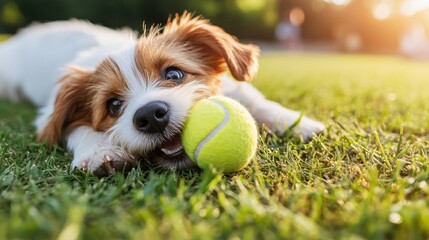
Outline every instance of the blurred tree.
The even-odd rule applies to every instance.
[[[305,19],[301,27],[301,33],[303,38],[307,40],[315,40],[320,41],[333,40],[333,33],[332,31],[334,26],[339,23],[339,14],[341,13],[340,8],[333,7],[332,5],[327,3],[323,1],[313,0],[279,0],[278,7],[279,14],[283,14],[284,11],[288,11],[294,7],[298,7],[304,10],[305,15]]]
[[[298,7],[304,10],[305,16],[305,20],[301,26],[302,38],[307,41],[322,41],[337,42],[339,50],[348,51],[387,52],[397,52],[399,43],[406,29],[415,17],[396,14],[390,15],[391,9],[399,9],[404,0],[300,0],[278,0],[278,8],[279,14],[289,11],[294,7]],[[388,9],[386,17],[379,20],[374,14],[374,10],[377,4],[388,4],[392,7]]]
[[[4,29],[5,32],[9,30],[10,31],[19,27],[24,22],[24,18],[22,15],[18,6],[15,2],[4,2],[0,7],[0,22],[3,23],[1,27],[0,25],[0,30]]]
[[[44,22],[58,20],[64,20],[72,18],[85,19],[95,23],[105,25],[109,27],[118,28],[127,26],[137,30],[141,30],[143,20],[148,25],[165,23],[167,17],[176,13],[181,13],[186,10],[205,17],[209,19],[214,23],[221,26],[227,31],[236,35],[242,38],[263,39],[272,39],[273,35],[276,18],[276,0],[190,0],[182,1],[160,0],[155,1],[143,0],[31,0],[1,0],[5,3],[0,3],[0,12],[10,11],[11,5],[16,7],[17,11],[21,17],[12,24],[7,23],[12,17],[8,17],[9,20],[0,19],[0,31],[6,31],[13,34],[18,28],[29,24],[35,21],[40,22]]]
[[[213,23],[222,27],[227,31],[243,39],[257,39],[270,40],[274,39],[274,30],[280,16],[287,16],[292,8],[300,8],[306,17],[300,27],[301,38],[305,41],[336,41],[340,49],[348,51],[391,51],[397,49],[399,41],[406,30],[413,21],[417,22],[427,19],[427,15],[413,20],[410,16],[397,16],[380,19],[374,18],[374,6],[381,3],[388,3],[392,5],[392,9],[397,9],[405,0],[203,0],[187,0],[183,1],[161,0],[0,0],[0,33],[15,33],[18,29],[35,21],[42,22],[75,18],[88,20],[92,22],[114,28],[130,27],[141,32],[143,20],[148,25],[165,23],[168,16],[180,13],[186,10],[209,19]]]

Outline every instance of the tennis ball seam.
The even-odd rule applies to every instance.
[[[221,108],[224,112],[224,119],[199,143],[195,151],[194,152],[194,161],[198,163],[198,156],[201,151],[206,144],[208,142],[227,124],[230,118],[230,114],[228,109],[219,101],[212,99],[210,99],[208,100],[214,103]]]

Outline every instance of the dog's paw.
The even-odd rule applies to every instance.
[[[250,108],[252,114],[255,118],[259,125],[264,125],[272,131],[278,133],[282,134],[286,132],[291,132],[295,135],[301,136],[304,141],[308,142],[316,136],[320,135],[326,128],[324,124],[310,118],[304,116],[299,112],[286,108],[279,104],[275,102],[268,101],[264,101],[262,104],[258,104],[256,108]]]
[[[92,149],[82,154],[75,155],[74,159],[71,165],[71,169],[77,168],[86,171],[88,171],[95,175],[99,177],[104,177],[113,174],[117,172],[122,172],[126,173],[130,171],[133,167],[137,165],[137,160],[130,154],[122,148],[118,146],[106,145],[108,146],[100,146]]]
[[[320,135],[326,128],[324,124],[310,118],[304,116],[300,116],[298,112],[288,111],[287,113],[285,110],[285,114],[280,114],[277,116],[274,124],[272,124],[270,129],[275,131],[281,133],[292,130],[294,134],[301,136],[304,142],[308,142],[312,140],[316,136]]]
[[[309,142],[310,141],[316,136],[320,135],[326,128],[324,124],[322,123],[306,117],[302,117],[302,118],[297,127],[298,133],[302,137],[305,142]]]

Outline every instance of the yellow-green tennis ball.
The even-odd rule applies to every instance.
[[[200,167],[204,169],[209,167],[213,167],[223,172],[228,173],[240,170],[246,166],[255,154],[257,146],[257,138],[258,134],[257,127],[254,120],[246,108],[236,101],[226,97],[216,96],[198,101],[191,109],[186,122],[182,135],[182,143],[188,157]]]

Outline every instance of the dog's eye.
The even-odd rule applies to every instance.
[[[107,105],[108,112],[110,116],[117,116],[119,113],[121,109],[123,102],[117,98],[112,98],[108,100]]]
[[[184,78],[184,74],[181,70],[174,67],[169,67],[171,68],[167,68],[165,72],[165,79],[167,80],[171,80],[175,81],[176,80],[180,80]]]

